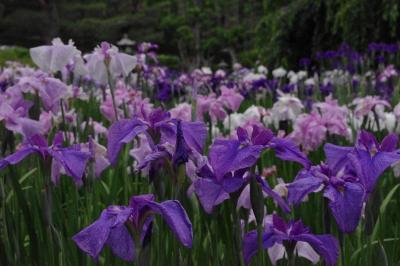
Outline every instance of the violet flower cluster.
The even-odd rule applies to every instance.
[[[236,227],[237,252],[245,264],[249,264],[256,253],[266,249],[273,265],[282,258],[304,257],[314,264],[323,259],[327,265],[336,265],[339,254],[339,242],[331,234],[313,234],[292,209],[306,202],[308,194],[322,192],[340,233],[351,233],[360,225],[364,209],[384,171],[392,166],[400,167],[400,152],[397,148],[400,116],[400,105],[389,101],[398,82],[399,72],[393,65],[378,61],[376,53],[397,53],[398,47],[372,43],[366,56],[343,44],[338,50],[318,53],[314,59],[320,65],[312,70],[312,59],[301,59],[302,70],[292,71],[279,67],[270,71],[263,64],[250,69],[236,63],[230,71],[205,67],[186,73],[175,72],[159,64],[156,53],[158,46],[147,43],[139,45],[135,56],[121,52],[116,46],[103,42],[90,53],[83,56],[71,40],[66,44],[56,38],[51,44],[30,49],[30,54],[38,69],[11,64],[0,71],[0,121],[7,139],[0,162],[0,170],[19,163],[32,154],[39,154],[45,167],[49,168],[52,182],[58,186],[62,175],[70,176],[78,187],[82,187],[90,177],[102,178],[104,172],[116,173],[115,169],[124,169],[128,173],[146,177],[146,194],[132,196],[127,206],[112,205],[104,209],[97,220],[72,237],[78,247],[98,262],[102,249],[109,247],[116,256],[126,261],[138,260],[143,249],[149,245],[156,214],[160,215],[182,245],[187,248],[192,248],[194,234],[191,221],[183,206],[204,209],[199,214],[204,216],[223,211],[222,204],[235,206],[229,216]],[[266,158],[270,162],[283,164],[297,173],[282,179],[274,179],[277,169],[276,165],[265,165]],[[361,72],[368,55],[376,59],[378,68],[372,72]],[[325,160],[316,165],[310,158],[323,146]],[[158,189],[159,182],[173,186],[170,194]],[[340,95],[345,90],[353,101],[345,104]],[[377,132],[389,132],[379,143],[375,136]],[[273,199],[275,209],[266,208],[266,198]],[[15,149],[10,140],[15,137],[22,141]],[[355,146],[340,146],[332,143],[353,143]],[[179,199],[156,202],[164,197]],[[360,87],[370,90],[360,94]],[[297,219],[287,222],[289,215]],[[333,66],[328,70],[324,70],[327,65]]]

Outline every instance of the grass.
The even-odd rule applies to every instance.
[[[29,54],[29,50],[27,48],[19,47],[11,47],[13,48],[8,48],[0,50],[0,67],[5,66],[6,62],[11,61],[18,62],[22,64],[27,65],[33,66],[33,63],[31,59]]]

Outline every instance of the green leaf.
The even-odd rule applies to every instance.
[[[389,203],[397,190],[400,186],[400,184],[398,184],[392,188],[383,201],[380,207],[379,216],[377,221],[373,230],[372,236],[372,240],[376,240],[381,221],[381,217],[383,217],[386,211],[386,209]]]

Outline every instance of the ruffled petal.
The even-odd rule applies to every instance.
[[[123,145],[131,141],[139,134],[146,131],[148,127],[144,123],[137,119],[130,120],[126,119],[121,120],[116,122],[109,128],[108,137],[108,158],[113,165],[115,165],[117,161],[119,153]]]

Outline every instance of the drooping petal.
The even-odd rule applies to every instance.
[[[306,242],[311,245],[311,246],[319,255],[323,257],[325,261],[328,266],[332,266],[336,265],[337,260],[339,253],[339,245],[337,239],[330,235],[322,235],[304,234],[301,234],[293,237],[293,239],[297,241],[301,241]]]
[[[134,242],[129,232],[124,224],[121,225],[111,229],[107,240],[106,243],[111,249],[114,254],[122,259],[126,261],[130,261],[134,260],[135,255],[135,251]]]
[[[263,191],[276,201],[276,202],[280,207],[282,210],[288,213],[290,212],[290,208],[282,197],[274,191],[269,187],[268,183],[259,176],[256,177],[256,178],[259,183],[260,183],[263,190]]]
[[[270,147],[275,150],[275,152],[276,156],[282,160],[285,160],[297,162],[303,165],[303,167],[307,169],[311,167],[311,163],[308,159],[305,154],[301,152],[298,146],[292,141],[290,139],[280,138],[276,137],[272,139],[270,143]]]
[[[21,161],[26,157],[34,152],[37,152],[37,149],[33,147],[25,147],[14,153],[2,159],[0,159],[0,170],[10,164],[13,165],[17,164]]]
[[[159,203],[153,201],[149,201],[145,204],[148,206],[155,212],[161,215],[172,231],[181,243],[186,247],[191,248],[192,246],[193,236],[192,225],[188,217],[186,212],[178,200],[169,200]]]
[[[85,170],[87,162],[91,156],[90,153],[80,151],[67,148],[62,148],[51,153],[54,159],[58,160],[64,168],[68,175],[74,178],[75,182],[79,183],[80,182]]]
[[[253,230],[246,234],[243,239],[243,252],[244,260],[247,266],[250,262],[252,257],[257,253],[259,249],[258,240],[258,234],[256,230]],[[272,247],[276,243],[280,243],[283,239],[287,238],[285,236],[277,235],[271,232],[269,233],[265,233],[264,231],[263,236],[263,249],[266,249]]]
[[[108,158],[113,165],[115,165],[117,161],[119,153],[123,145],[131,141],[139,134],[147,130],[147,126],[141,121],[137,119],[127,120],[129,119],[123,119],[116,122],[109,128],[108,137]]]
[[[197,195],[202,206],[207,213],[212,213],[213,207],[219,204],[225,200],[229,198],[229,194],[223,190],[223,186],[217,183],[210,179],[206,178],[198,178],[194,183],[195,191]]]
[[[74,236],[72,238],[81,250],[82,250],[91,256],[96,260],[104,246],[107,242],[112,229],[117,227],[124,226],[124,224],[128,219],[132,212],[131,208],[123,206],[111,206],[102,211],[100,218]],[[109,242],[114,243],[115,235]],[[122,231],[118,232],[113,233],[122,233]],[[125,250],[129,250],[129,246],[128,248]]]
[[[202,122],[188,122],[182,121],[182,129],[185,140],[189,147],[196,150],[197,152],[202,153],[203,148],[205,141],[207,137],[207,128],[206,128],[204,123]]]
[[[74,236],[72,238],[81,250],[88,254],[96,260],[97,259],[107,240],[110,232],[110,223],[108,220],[100,219],[84,229]]]
[[[360,219],[365,193],[363,186],[361,184],[355,183],[346,182],[342,187],[338,189],[331,185],[330,185],[325,189],[324,196],[329,199],[329,207],[339,227],[342,232],[349,233],[355,230],[358,225]]]
[[[315,177],[310,173],[307,171],[301,171],[293,182],[287,185],[288,191],[288,200],[290,204],[294,204],[296,205],[300,204],[303,199],[310,193],[316,191],[323,184],[323,180],[320,179]]]

